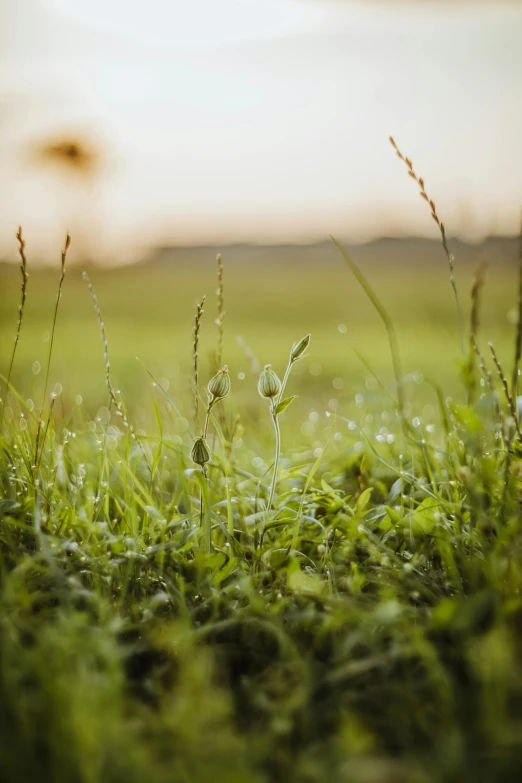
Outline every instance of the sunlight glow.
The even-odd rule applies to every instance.
[[[49,7],[70,17],[79,23],[96,27],[143,42],[168,47],[202,48],[208,46],[269,37],[291,32],[301,32],[312,28],[324,18],[325,14],[319,5],[289,0],[189,0],[171,0],[167,3],[162,0],[148,0],[145,12],[143,0],[65,0],[48,0]]]
[[[55,247],[64,226],[81,231],[109,255],[151,243],[262,240],[269,241],[322,239],[331,232],[357,239],[408,232],[433,235],[429,215],[389,149],[388,135],[393,134],[425,178],[450,231],[477,239],[491,232],[517,232],[522,191],[520,75],[522,71],[522,5],[351,2],[279,0],[148,0],[146,15],[141,0],[17,0],[16,6],[0,1],[0,61],[5,77],[0,88],[0,164],[3,174],[0,184],[0,253],[12,244],[12,226],[24,222],[43,254]],[[35,145],[56,145],[76,136],[102,154],[95,175],[79,179],[34,157]]]

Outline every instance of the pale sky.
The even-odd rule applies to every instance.
[[[522,2],[402,2],[367,0],[123,0],[0,0],[0,255],[14,256],[14,231],[21,222],[28,241],[42,257],[55,256],[65,227],[80,237],[86,252],[108,260],[120,261],[153,244],[243,241],[305,241],[323,239],[330,233],[357,240],[403,232],[434,235],[428,212],[386,140],[391,133],[417,166],[450,232],[477,239],[489,233],[516,234],[522,201]],[[57,176],[53,170],[36,162],[32,151],[35,142],[80,133],[105,150],[99,176],[86,183]]]

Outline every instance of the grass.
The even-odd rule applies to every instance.
[[[234,384],[234,398],[242,410],[250,405],[257,378],[251,372],[251,363],[235,339],[240,335],[255,355],[260,366],[270,362],[282,373],[290,343],[310,331],[314,337],[307,360],[295,368],[293,388],[307,408],[327,405],[332,396],[339,396],[345,405],[364,386],[369,373],[357,354],[362,355],[386,385],[394,380],[386,334],[381,321],[341,258],[303,265],[279,263],[276,253],[267,255],[264,263],[229,266],[226,271],[226,326],[222,361],[229,365]],[[135,409],[135,421],[150,426],[150,379],[135,358],[144,362],[158,378],[166,378],[176,393],[190,394],[192,355],[190,333],[196,304],[207,293],[206,313],[202,326],[201,371],[208,377],[213,370],[217,333],[217,304],[212,294],[215,284],[214,258],[210,256],[207,264],[147,265],[122,269],[89,269],[89,276],[97,292],[106,323],[115,385],[124,392],[128,406]],[[438,377],[449,395],[459,389],[454,360],[461,360],[458,326],[443,264],[425,267],[420,258],[418,264],[388,267],[377,262],[364,271],[386,307],[397,331],[405,375],[417,372]],[[91,410],[106,403],[101,381],[105,372],[98,328],[81,270],[71,265],[67,273],[55,339],[50,388],[59,382],[72,401],[79,393]],[[36,402],[43,394],[43,369],[33,376],[34,362],[45,368],[59,271],[33,268],[29,279],[28,298],[12,381]],[[493,341],[503,362],[512,359],[513,326],[507,315],[516,316],[515,271],[507,265],[497,266],[493,257],[486,275],[482,313],[482,333]],[[14,270],[0,268],[0,366],[8,368],[19,297],[19,280]],[[463,298],[471,289],[474,266],[459,269],[459,282]],[[345,383],[341,391],[332,385],[336,377]]]
[[[157,781],[255,783],[345,781],[349,783],[511,783],[522,776],[522,457],[516,400],[521,326],[514,271],[503,267],[472,285],[471,271],[460,271],[460,293],[471,290],[469,356],[460,353],[459,327],[442,269],[360,269],[347,257],[358,286],[339,253],[339,266],[301,269],[277,266],[229,269],[218,262],[218,301],[198,308],[192,339],[193,305],[213,283],[214,270],[138,267],[124,271],[90,270],[91,293],[73,268],[59,275],[33,270],[8,395],[3,395],[0,446],[0,776],[3,783],[36,780],[52,783]],[[16,332],[16,290],[10,280],[3,290],[14,318],[1,317],[0,334]],[[271,377],[258,378],[265,362],[286,379],[285,399]],[[233,338],[239,332],[261,361],[258,369]],[[13,349],[3,339],[2,366],[10,368]]]

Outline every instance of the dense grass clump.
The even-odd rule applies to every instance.
[[[37,780],[43,783],[224,782],[509,783],[522,778],[522,450],[519,424],[518,373],[522,327],[521,294],[513,365],[506,373],[493,345],[486,353],[479,339],[481,274],[473,288],[469,335],[451,399],[435,381],[404,374],[393,322],[361,271],[345,257],[387,328],[395,378],[383,383],[367,363],[370,381],[345,412],[341,398],[324,414],[308,415],[309,400],[294,399],[292,365],[305,359],[311,336],[287,344],[288,368],[267,368],[250,381],[248,413],[235,396],[236,377],[226,365],[223,265],[218,261],[217,349],[211,355],[208,378],[200,365],[203,301],[196,313],[190,399],[180,387],[171,389],[147,366],[155,395],[126,402],[114,381],[100,305],[89,282],[102,335],[106,386],[98,412],[56,387],[37,404],[11,378],[27,290],[25,247],[20,233],[23,284],[20,316],[1,405],[0,464],[0,780],[4,783]],[[64,281],[66,242],[50,342],[60,321],[58,309]],[[140,407],[151,409],[148,429],[135,426]],[[455,265],[442,230],[453,283]],[[49,351],[45,385],[47,393],[52,355]]]

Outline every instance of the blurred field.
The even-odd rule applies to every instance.
[[[301,405],[326,405],[335,397],[347,411],[356,393],[376,387],[364,359],[386,387],[393,382],[388,341],[381,321],[335,248],[259,249],[253,253],[224,250],[226,322],[224,360],[230,365],[236,402],[241,406],[257,405],[252,365],[236,338],[240,335],[261,364],[270,363],[281,373],[292,342],[310,331],[313,339],[307,359],[296,366],[291,391],[299,394]],[[207,380],[216,337],[215,256],[212,248],[159,257],[149,263],[118,269],[89,268],[89,275],[97,293],[105,321],[114,381],[137,416],[151,409],[151,382],[136,356],[158,377],[169,381],[169,393],[181,400],[187,393],[191,360],[193,319],[196,301],[207,294],[201,341],[202,380]],[[427,261],[408,259],[391,263],[363,250],[352,253],[390,313],[397,329],[405,376],[416,372],[437,379],[446,393],[458,393],[459,384],[456,363],[461,358],[455,306],[444,258],[436,243],[428,244]],[[105,404],[103,350],[92,303],[79,266],[69,266],[59,313],[51,371],[51,389],[59,382],[65,406],[80,394],[89,409]],[[59,269],[30,269],[27,305],[13,380],[24,396],[37,400],[42,393]],[[490,253],[483,298],[480,335],[484,343],[493,340],[502,358],[511,361],[516,287],[516,267],[504,259],[497,263]],[[15,265],[0,266],[0,372],[6,373],[15,329],[19,296],[19,272]],[[470,291],[475,265],[468,257],[461,265],[457,257],[457,275],[467,329]]]

